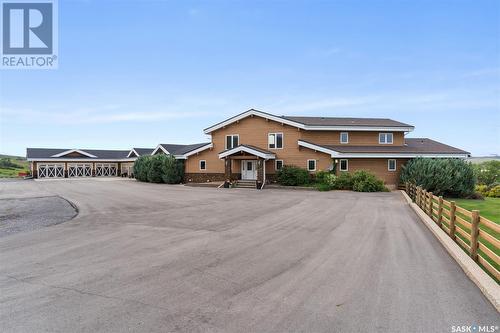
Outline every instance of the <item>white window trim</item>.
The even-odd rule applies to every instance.
[[[280,170],[277,168],[277,162],[281,161],[280,162],[282,163],[282,168],[284,165],[284,164],[283,160],[279,160],[275,160],[275,171],[276,171]]]
[[[268,134],[268,149],[283,149],[284,147],[284,133],[282,132],[271,132],[269,133]],[[269,142],[269,136],[273,134],[274,135],[275,135],[275,148],[271,148]],[[277,146],[277,142],[276,135],[279,135],[277,134],[281,134],[282,138],[282,147],[280,148],[276,147]]]
[[[394,136],[393,133],[389,132],[380,132],[379,135],[379,144],[393,144],[394,140]],[[387,138],[389,134],[390,134],[392,138],[391,142],[387,142]],[[381,142],[381,135],[384,135],[385,137],[385,142]]]
[[[238,145],[240,145],[240,141],[239,134],[230,134],[225,136],[225,148],[226,150],[235,148],[237,147],[230,147],[232,148],[227,147],[227,137],[232,137],[231,141],[231,145],[233,142],[233,138],[234,136],[238,137]]]
[[[395,159],[388,159],[388,171],[389,171],[393,172],[397,170],[397,160]],[[390,161],[394,161],[394,169],[391,169],[390,166]]]
[[[349,142],[349,132],[340,132],[339,140],[340,144],[348,144]],[[347,141],[343,142],[342,139],[342,134],[346,134],[347,136]]]
[[[200,160],[199,163],[199,170],[204,171],[206,171],[207,167],[207,165],[206,160]],[[205,162],[205,168],[202,168],[202,162]]]
[[[307,170],[311,172],[312,171],[316,171],[317,169],[317,163],[316,159],[308,159],[307,162]],[[314,161],[314,169],[309,169],[309,163],[310,161]]]
[[[339,162],[339,171],[348,171],[349,169],[349,164],[348,159],[340,159]],[[346,161],[346,169],[342,169],[342,161]]]

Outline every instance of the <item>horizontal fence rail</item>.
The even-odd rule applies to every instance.
[[[456,205],[454,201],[447,201],[441,196],[436,196],[419,186],[409,183],[405,183],[405,191],[409,196],[419,207],[465,251],[469,254],[471,258],[481,266],[486,271],[499,282],[500,278],[500,225],[492,221],[481,216],[479,210],[474,210],[470,211]]]

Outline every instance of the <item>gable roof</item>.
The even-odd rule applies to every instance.
[[[151,154],[154,149],[155,148],[133,148],[134,151],[140,156],[144,155],[148,155]]]
[[[208,146],[212,144],[210,143],[204,142],[206,143],[201,143],[185,145],[177,144],[160,144],[151,152],[151,156],[152,155],[156,154],[159,149],[163,151],[166,154],[170,154],[176,156],[184,155],[190,152],[206,146],[207,146],[208,149]]]
[[[129,153],[129,150],[105,150],[83,149],[79,149],[78,152],[85,156],[86,157],[78,156],[64,156],[70,152],[77,150],[67,149],[43,148],[27,148],[27,152],[26,156],[28,160],[31,159],[36,159],[55,160],[62,159],[69,160],[73,159],[78,160],[78,159],[101,160],[105,159],[110,160],[122,159],[127,158],[127,154]]]
[[[96,158],[97,156],[94,155],[82,150],[76,149],[71,149],[55,154],[50,157],[62,157],[67,155],[74,154],[81,155],[77,157],[81,157],[82,155],[86,157]],[[72,156],[75,157],[77,156]]]
[[[399,131],[410,132],[415,128],[411,125],[384,118],[349,118],[327,117],[310,117],[288,116],[279,116],[253,109],[251,109],[205,129],[203,133],[207,134],[250,116],[257,116],[291,126],[306,130],[317,130],[321,131],[330,130],[372,131],[380,130],[381,131]]]
[[[394,157],[457,157],[464,158],[471,154],[466,151],[426,138],[406,138],[403,146],[384,145],[366,146],[340,145],[321,145],[299,139],[299,146],[301,146],[330,154],[334,157],[387,157],[385,156]]]
[[[273,152],[257,147],[250,145],[243,144],[236,147],[229,149],[226,150],[218,154],[220,159],[240,152],[244,152],[266,159],[274,159],[276,156]]]

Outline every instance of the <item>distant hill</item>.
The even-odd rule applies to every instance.
[[[489,156],[481,156],[471,157],[466,160],[470,162],[476,164],[488,161],[495,160],[500,160],[500,156],[498,155],[491,155]]]
[[[20,156],[16,156],[10,155],[0,154],[0,158],[9,158],[15,160],[24,161],[27,159],[24,157]]]

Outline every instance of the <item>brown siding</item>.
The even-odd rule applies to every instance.
[[[299,147],[298,142],[303,132],[294,127],[267,120],[259,117],[248,117],[236,123],[231,124],[226,127],[213,132],[212,137],[213,149],[204,151],[197,155],[189,157],[186,163],[186,173],[224,173],[224,162],[218,159],[218,153],[225,151],[225,135],[239,134],[239,143],[251,145],[274,152],[277,159],[283,160],[285,165],[295,165],[299,167],[306,168],[308,159],[317,159],[317,170],[326,170],[331,166],[332,162],[331,157],[327,154]],[[284,149],[268,149],[268,134],[273,132],[284,133]],[[269,160],[266,166],[266,173],[275,173],[274,162]],[[199,160],[207,160],[207,170],[199,170]],[[239,172],[240,165],[237,161],[233,161],[233,172]]]
[[[365,170],[370,172],[374,174],[379,178],[383,180],[386,185],[398,186],[399,182],[399,177],[401,168],[409,159],[397,159],[396,166],[396,171],[388,171],[388,159],[384,158],[371,158],[361,159],[357,158],[355,159],[348,159],[348,172],[352,173],[358,170]],[[337,166],[337,174],[343,173],[340,171],[340,162]]]
[[[322,145],[340,145],[340,131],[301,131],[301,139],[303,140]],[[379,132],[353,132],[349,132],[349,141],[347,145],[354,145],[358,146],[369,145],[379,145]],[[400,146],[404,145],[404,136],[403,132],[393,132],[393,146]]]

